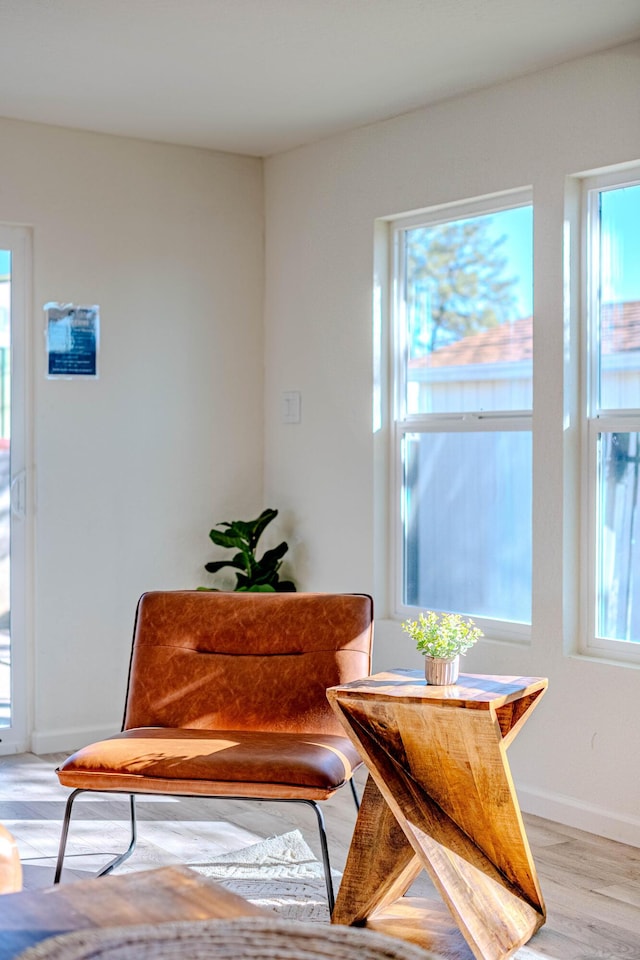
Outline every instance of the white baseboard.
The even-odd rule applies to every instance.
[[[530,787],[518,787],[517,793],[522,811],[577,829],[636,847],[640,847],[640,818],[621,814],[559,794],[553,794]]]
[[[112,726],[89,728],[77,728],[44,732],[40,731],[33,731],[31,738],[31,751],[37,755],[60,752],[72,752],[86,745],[112,736],[121,730],[121,721],[115,721]]]

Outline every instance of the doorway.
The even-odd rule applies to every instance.
[[[27,492],[27,432],[28,414],[27,367],[29,300],[31,254],[30,233],[24,228],[0,225],[0,754],[21,752],[29,748],[29,710],[27,672],[28,654],[26,605],[27,553],[29,514]]]

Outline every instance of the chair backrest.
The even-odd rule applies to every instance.
[[[138,603],[123,729],[146,726],[226,730],[254,730],[345,734],[326,698],[326,688],[369,675],[373,632],[373,601],[364,594],[242,593],[178,591],[146,593]]]

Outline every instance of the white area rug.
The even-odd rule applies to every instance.
[[[268,839],[217,858],[212,862],[201,865],[190,863],[191,868],[219,882],[229,890],[262,907],[276,911],[282,918],[329,922],[329,915],[323,866],[315,857],[299,831],[295,831]],[[334,886],[336,893],[341,873],[332,870]]]
[[[220,883],[228,889],[265,908],[273,910],[282,918],[313,922],[330,922],[323,867],[308,846],[299,831],[295,831],[271,838],[222,856],[204,865],[189,863],[191,868]],[[521,947],[512,960],[548,960],[548,955],[537,952],[534,945]],[[341,874],[332,870],[334,891],[337,895]]]

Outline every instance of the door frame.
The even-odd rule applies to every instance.
[[[11,251],[11,552],[10,579],[11,639],[11,725],[0,729],[0,755],[22,752],[30,749],[33,707],[32,657],[33,641],[33,532],[34,498],[32,493],[34,474],[32,459],[33,442],[32,393],[33,344],[32,336],[32,233],[28,227],[0,223],[0,248]]]

